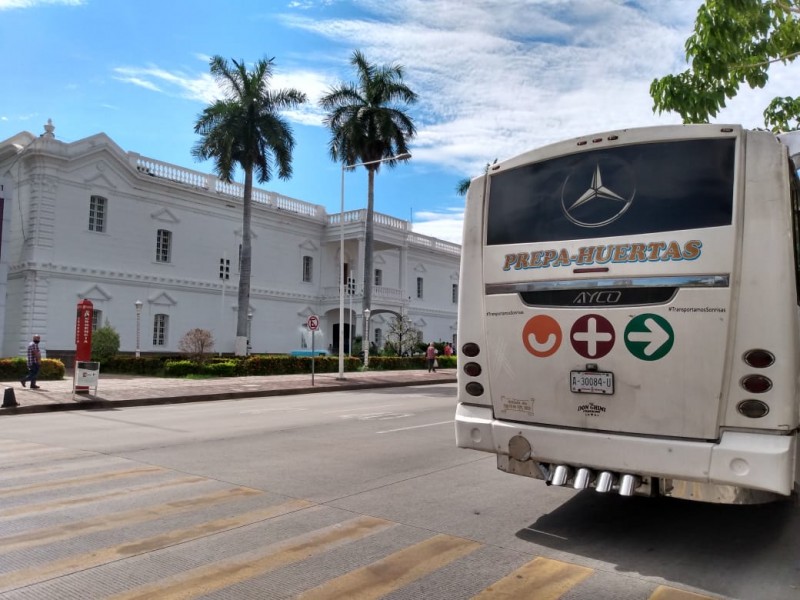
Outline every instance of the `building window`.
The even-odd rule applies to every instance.
[[[423,299],[423,278],[421,277],[417,277],[417,298],[419,299]]]
[[[168,319],[168,315],[164,314],[154,314],[153,341],[153,346],[165,346],[167,339]]]
[[[94,195],[90,197],[89,224],[89,231],[101,232],[105,231],[106,214],[107,204],[107,199],[103,197]]]
[[[170,262],[171,246],[171,231],[159,229],[157,233],[156,262],[168,263]]]
[[[377,288],[378,287],[382,286],[382,270],[380,269],[375,269],[374,278],[374,284]]]
[[[238,249],[238,259],[237,272],[241,272],[242,260],[242,244],[239,244]]]
[[[380,348],[382,346],[383,338],[383,333],[381,328],[375,328],[374,333],[374,342],[376,346],[376,347]]]
[[[302,275],[302,282],[312,282],[313,259],[311,256],[303,256]]]
[[[94,308],[92,318],[92,330],[93,332],[102,326],[103,321],[102,318],[102,311]]]
[[[452,284],[452,302],[457,304],[458,300],[458,284]]]
[[[300,335],[300,347],[301,349],[305,349],[309,346],[307,346],[306,336],[305,332],[301,332]]]

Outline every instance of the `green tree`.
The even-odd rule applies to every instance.
[[[91,354],[93,360],[102,362],[109,360],[115,356],[118,352],[120,344],[120,337],[117,331],[109,324],[95,329],[92,333],[92,349]]]
[[[776,62],[791,63],[800,55],[800,0],[707,0],[698,9],[694,31],[685,44],[686,57],[689,67],[685,72],[653,80],[650,90],[656,112],[673,111],[679,113],[685,123],[703,123],[716,116],[727,100],[736,96],[742,83],[752,88],[763,88],[767,82],[770,66]],[[784,131],[800,127],[800,98],[778,97],[773,100],[764,111],[765,125],[774,131]]]
[[[382,163],[373,162],[408,153],[408,143],[416,133],[414,122],[404,111],[405,107],[416,102],[417,96],[403,81],[404,71],[401,65],[377,65],[370,63],[360,51],[355,51],[350,61],[357,74],[357,83],[342,83],[330,89],[320,101],[320,106],[328,112],[323,123],[332,131],[329,147],[331,159],[342,164],[373,163],[364,165],[368,172],[368,190],[365,244],[364,292],[363,309],[371,309],[374,235],[374,178]],[[388,160],[384,163],[393,168],[398,160]]]
[[[271,90],[270,83],[273,73],[273,59],[260,59],[249,72],[243,61],[231,63],[216,55],[210,62],[210,71],[225,96],[205,108],[197,120],[193,130],[201,136],[191,152],[199,160],[214,159],[216,173],[223,181],[231,182],[236,168],[241,168],[244,174],[241,263],[238,293],[238,306],[236,355],[246,354],[247,320],[249,305],[252,255],[251,246],[251,224],[253,177],[255,172],[259,183],[269,181],[275,173],[282,179],[290,179],[292,172],[293,132],[287,120],[281,116],[280,111],[295,108],[306,101],[306,94],[294,89]]]

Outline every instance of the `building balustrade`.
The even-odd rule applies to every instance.
[[[138,172],[151,176],[164,179],[181,184],[240,199],[244,197],[244,185],[234,182],[225,182],[211,175],[176,166],[171,164],[131,153],[131,160]],[[257,203],[275,208],[316,218],[321,218],[324,213],[324,207],[253,187],[252,200]]]

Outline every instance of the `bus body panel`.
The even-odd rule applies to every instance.
[[[800,423],[800,332],[796,274],[797,178],[788,167],[787,149],[770,133],[746,131],[737,126],[663,126],[605,133],[562,142],[507,160],[472,182],[467,199],[460,282],[458,343],[474,345],[474,355],[459,358],[456,434],[458,446],[497,453],[501,470],[550,480],[555,465],[568,465],[568,482],[578,467],[633,474],[651,490],[681,482],[685,493],[695,483],[787,494],[799,485],[800,461],[797,434]],[[587,223],[583,205],[599,197],[620,213],[597,225]],[[743,357],[756,348],[770,352],[775,362],[762,368],[749,367]],[[520,193],[544,210],[542,223],[529,222]],[[627,168],[630,181],[647,172],[654,181],[636,183],[626,191],[618,183]],[[769,388],[745,390],[744,380],[755,374],[768,378]],[[756,401],[769,408],[760,418],[749,417],[740,405]],[[669,207],[654,205],[652,224],[643,209],[650,197]],[[694,202],[712,204],[710,216],[695,212]],[[686,154],[669,171],[675,148],[686,149]],[[464,364],[477,361],[479,374],[465,375]],[[665,149],[662,175],[659,143],[678,143]],[[645,224],[641,232],[629,223],[636,219]],[[597,164],[594,175],[580,161]],[[559,211],[574,224],[557,222]],[[501,176],[514,170],[518,181]],[[700,186],[692,197],[683,189]],[[671,194],[684,195],[672,206]],[[546,205],[561,201],[558,211]]]

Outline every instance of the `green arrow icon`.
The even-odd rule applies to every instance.
[[[654,361],[664,357],[672,348],[674,341],[674,332],[668,321],[659,315],[646,313],[633,318],[626,327],[624,334],[624,342],[629,352],[639,359],[647,361]]]

